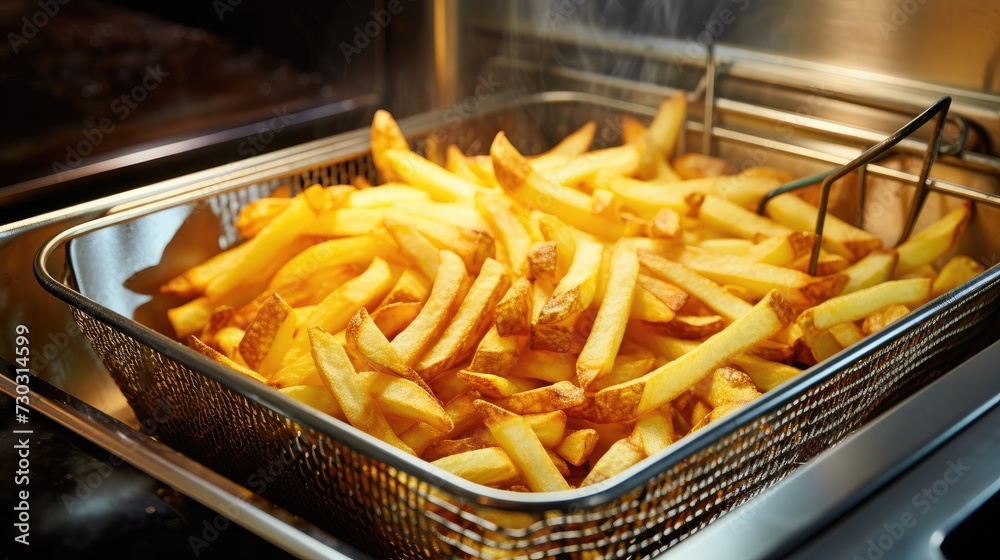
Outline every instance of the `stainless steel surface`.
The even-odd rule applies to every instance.
[[[931,535],[946,526],[952,514],[997,479],[1000,454],[995,435],[1000,416],[995,406],[1000,402],[1000,380],[994,367],[1000,357],[1000,342],[994,344],[804,466],[795,473],[677,546],[670,554],[683,558],[778,558],[843,558],[866,557],[867,538],[877,539],[886,530],[882,523],[897,522],[904,512],[919,512],[919,523],[906,529],[905,539],[896,539],[890,558],[938,558],[930,554]],[[940,478],[951,462],[966,460],[975,459],[976,468],[961,478],[961,484],[949,485],[944,501],[925,512],[923,505],[917,510],[911,499]],[[852,528],[849,535],[839,528],[846,525]],[[865,503],[883,506],[859,509]]]
[[[395,468],[401,480],[399,501],[373,501],[341,519],[368,520],[372,510],[398,512],[372,527],[362,523],[357,530],[404,532],[409,537],[377,542],[375,550],[404,554],[455,553],[443,543],[467,553],[482,554],[471,542],[496,547],[531,547],[539,553],[594,549],[610,552],[620,544],[626,551],[648,553],[660,550],[782,478],[802,460],[836,442],[870,416],[941,370],[934,357],[959,345],[965,329],[979,330],[978,320],[991,314],[996,296],[990,288],[1000,277],[998,268],[776,390],[735,415],[678,444],[664,456],[644,462],[605,483],[570,492],[541,495],[525,495],[480,487],[452,477],[220,367],[186,348],[129,321],[144,300],[127,293],[129,280],[141,276],[154,284],[174,274],[178,265],[162,250],[184,234],[183,223],[217,224],[208,237],[223,235],[223,247],[236,240],[229,227],[240,206],[285,183],[299,189],[314,182],[345,182],[354,173],[370,173],[365,140],[328,150],[288,154],[284,167],[135,208],[74,228],[57,237],[40,253],[37,271],[50,289],[80,309],[77,319],[138,409],[149,408],[148,398],[181,395],[183,401],[213,398],[192,410],[165,439],[229,474],[249,468],[233,449],[218,457],[218,444],[235,438],[261,453],[296,456],[289,444],[332,459],[332,463],[302,465],[310,475],[283,489],[290,496],[303,487],[330,488],[333,497],[347,494],[325,475],[330,471],[364,486],[386,482],[364,482],[374,472]],[[460,125],[464,148],[483,143],[500,127],[531,152],[545,148],[544,128],[556,122],[571,130],[588,118],[599,120],[625,112],[647,116],[651,109],[585,95],[554,93],[510,100]],[[84,294],[98,298],[98,303],[59,286],[46,272],[48,257],[70,239],[82,244],[71,252]],[[465,511],[463,503],[524,513],[537,521],[526,531],[494,526]],[[333,498],[307,493],[296,497],[298,511],[327,528],[336,527],[310,500]],[[443,127],[439,114],[426,117],[421,125],[402,123],[418,142]],[[133,255],[111,267],[93,256],[110,252]],[[648,518],[669,519],[678,514],[684,525],[647,525]],[[811,448],[803,450],[796,426],[809,426]],[[183,424],[197,425],[206,444],[190,439]],[[208,406],[216,411],[222,425],[216,427],[199,412]],[[904,346],[908,347],[906,361],[889,361]],[[620,541],[597,538],[614,527]],[[637,502],[624,493],[641,489],[645,498]],[[869,386],[863,393],[847,390],[859,382]],[[825,419],[822,426],[809,425],[814,413]],[[617,524],[623,514],[636,520],[627,526]],[[467,524],[461,528],[448,520],[456,515]],[[337,459],[348,454],[363,466]],[[722,142],[721,153],[739,154]],[[756,145],[775,148],[758,137]],[[694,503],[693,488],[703,489]],[[553,533],[555,526],[575,528]],[[839,421],[829,421],[834,409]],[[912,347],[913,338],[926,340]],[[734,456],[731,445],[742,450]]]
[[[34,412],[43,414],[183,493],[236,523],[300,558],[330,558],[338,560],[361,559],[363,555],[322,531],[266,501],[249,490],[236,484],[150,437],[119,422],[54,388],[36,380],[31,385],[30,409]],[[7,363],[3,364],[4,372],[0,374],[0,391],[13,397],[18,394]]]

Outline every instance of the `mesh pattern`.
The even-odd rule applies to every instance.
[[[141,420],[154,419],[154,434],[173,447],[357,547],[379,557],[403,558],[478,557],[648,557],[668,548],[765,489],[940,374],[982,329],[996,308],[998,273],[987,286],[941,307],[942,311],[847,366],[833,372],[787,403],[759,415],[682,460],[661,465],[660,473],[635,490],[624,492],[601,506],[536,513],[482,506],[427,482],[434,478],[409,475],[345,445],[334,436],[301,425],[150,348],[140,340],[74,308],[74,317]],[[600,106],[576,101],[522,106],[517,110],[475,115],[455,126],[443,125],[413,140],[423,149],[431,142],[453,142],[469,152],[484,152],[496,130],[505,130],[522,151],[537,152],[589,119],[599,122],[598,138],[615,143],[617,118]],[[345,183],[357,175],[376,178],[370,155],[358,152],[297,173],[214,195],[205,201],[223,224],[224,248],[239,241],[234,225],[240,207],[286,184],[296,193],[307,185]],[[559,123],[547,129],[539,123]]]

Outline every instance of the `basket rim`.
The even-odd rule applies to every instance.
[[[56,278],[48,268],[48,259],[75,239],[104,228],[288,174],[302,168],[351,159],[366,153],[370,148],[368,137],[357,130],[288,149],[280,165],[221,181],[208,188],[190,188],[171,197],[139,203],[123,211],[95,218],[58,233],[46,242],[36,254],[33,268],[36,279],[46,291],[82,312],[254,402],[404,473],[468,502],[499,509],[526,511],[578,511],[603,506],[649,483],[683,460],[690,458],[726,436],[800,397],[807,389],[828,379],[950,307],[954,302],[971,296],[1000,281],[1000,266],[994,266],[973,279],[911,312],[904,318],[778,386],[732,414],[679,441],[658,456],[647,458],[609,479],[584,488],[544,493],[521,493],[492,488],[467,481],[400,450],[213,361],[181,343],[113,311]],[[567,102],[593,103],[612,109],[652,115],[654,108],[592,94],[573,92],[547,92],[522,96],[510,95],[480,109],[481,116],[522,105]],[[425,134],[445,125],[445,111],[433,111],[399,121],[407,136]],[[69,262],[69,274],[73,275],[74,263]],[[245,169],[252,169],[252,158]]]

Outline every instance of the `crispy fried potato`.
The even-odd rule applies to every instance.
[[[617,441],[609,448],[593,466],[584,480],[580,483],[580,487],[590,486],[606,480],[636,464],[645,457],[644,453],[626,438]]]
[[[515,335],[525,335],[530,334],[530,326],[533,313],[533,296],[530,282],[522,277],[513,282],[503,298],[497,303],[495,311],[496,315],[496,328],[498,335],[505,337]]]
[[[466,283],[469,278],[463,261],[451,251],[443,250],[440,253],[441,266],[432,286],[430,295],[417,317],[400,333],[392,341],[392,345],[401,359],[408,364],[414,364],[417,358],[429,344],[431,340],[443,331],[452,310],[457,308],[464,296]]]
[[[932,282],[925,278],[889,281],[849,294],[836,297],[803,312],[799,317],[807,316],[811,318],[813,326],[817,329],[827,329],[839,323],[861,320],[872,313],[893,304],[912,305],[921,303],[929,297]],[[799,326],[806,330],[800,320]]]
[[[364,308],[360,308],[353,316],[347,326],[345,333],[346,347],[348,351],[361,359],[369,367],[376,371],[406,379],[417,385],[433,398],[437,399],[421,376],[408,366],[405,361],[401,359],[389,341]]]
[[[969,205],[963,205],[914,235],[908,240],[896,248],[899,256],[893,274],[897,277],[917,269],[923,265],[932,263],[944,255],[953,248],[964,232],[971,217],[971,209]]]
[[[189,346],[205,356],[242,374],[254,380],[269,386],[270,381],[256,372],[232,360],[223,354],[210,347],[195,336],[188,337]]]
[[[598,432],[592,429],[582,429],[568,432],[565,437],[554,449],[557,454],[568,463],[578,467],[582,466],[588,459],[593,452],[599,438]]]
[[[491,258],[486,260],[479,275],[473,283],[467,295],[441,336],[417,363],[415,368],[424,378],[432,377],[442,370],[450,368],[463,359],[490,327],[493,320],[495,307],[509,286],[509,278],[506,267]]]
[[[478,399],[474,404],[477,412],[492,434],[514,463],[530,489],[537,492],[568,490],[571,488],[559,472],[539,440],[526,421],[521,417],[500,407]]]
[[[455,426],[438,399],[423,385],[391,374],[369,371],[357,373],[360,383],[374,399],[383,413],[400,418],[426,423],[443,432],[450,432]]]
[[[520,414],[532,414],[566,409],[580,405],[584,400],[584,390],[568,381],[561,381],[549,385],[512,394],[512,395],[494,400],[496,404],[512,412]]]
[[[519,476],[519,472],[506,452],[498,447],[491,447],[483,449],[472,450],[435,460],[431,464],[471,481],[486,485],[494,485],[509,482]]]
[[[962,255],[957,255],[949,260],[944,266],[933,282],[932,293],[932,297],[937,297],[963,284],[974,277],[984,272],[985,267],[969,257]]]
[[[389,150],[409,150],[408,144],[395,120],[388,111],[379,110],[374,114],[371,130],[371,137],[372,159],[383,183],[395,181],[399,181],[402,177],[396,172],[386,155]]]
[[[249,367],[267,377],[276,372],[281,361],[291,344],[293,335],[298,323],[292,308],[275,292],[260,310],[247,329],[239,345],[240,354]]]
[[[710,308],[730,322],[734,321],[749,312],[752,307],[749,303],[733,295],[714,282],[685,266],[648,252],[639,252],[640,263],[655,276],[672,283],[706,304]],[[645,288],[644,278],[640,276],[639,284]]]
[[[693,350],[636,380],[603,389],[590,398],[581,406],[573,409],[572,413],[597,422],[627,421],[670,401],[717,366],[733,356],[744,352],[760,341],[768,338],[783,329],[793,319],[793,312],[777,291],[772,291],[746,314]]]
[[[291,204],[262,229],[259,234],[246,242],[247,249],[240,252],[227,268],[220,270],[205,288],[205,296],[217,297],[228,292],[247,279],[258,275],[275,261],[283,249],[289,245],[317,217],[317,212],[309,202],[309,197],[317,192],[322,193],[322,187],[315,185],[293,199]]]
[[[614,360],[622,341],[633,303],[633,298],[639,273],[639,264],[637,254],[626,245],[618,244],[612,252],[608,287],[597,313],[592,329],[577,360],[576,370],[578,383],[585,388],[598,379],[609,373],[614,365]]]
[[[353,426],[409,454],[414,454],[414,450],[407,445],[394,433],[374,400],[363,387],[343,347],[329,334],[317,327],[310,327],[309,332],[310,342],[313,358],[328,390],[333,394],[348,420]]]
[[[602,244],[588,240],[582,240],[577,245],[577,249],[570,269],[555,288],[551,296],[541,309],[538,316],[538,323],[543,324],[557,323],[572,315],[580,312],[587,308],[594,299],[604,248]]]
[[[491,154],[498,182],[511,197],[527,207],[541,210],[557,217],[567,224],[595,236],[610,239],[618,239],[624,230],[624,224],[591,213],[591,200],[586,194],[545,178],[538,174],[513,146],[501,131],[496,137],[491,147]]]
[[[328,390],[324,387],[304,385],[279,388],[279,392],[302,403],[312,407],[324,413],[339,419],[347,423],[347,419],[336,400]]]
[[[559,444],[566,434],[566,427],[568,419],[564,411],[558,410],[547,412],[521,415],[544,447],[551,448]],[[486,441],[491,445],[500,445],[487,427],[475,432],[474,437],[480,438]]]
[[[484,335],[476,349],[469,367],[470,371],[499,375],[503,375],[518,362],[522,347],[526,345],[525,337],[516,335],[507,337],[500,336],[495,325]]]
[[[825,220],[822,241],[823,248],[830,252],[847,258],[853,262],[872,251],[882,248],[882,241],[872,234],[851,225],[829,213]],[[802,231],[814,231],[818,213],[818,208],[794,194],[787,194],[771,199],[766,208],[766,213],[775,220],[795,230]]]
[[[474,198],[477,192],[486,190],[474,182],[469,181],[450,172],[436,164],[410,151],[394,149],[385,152],[385,157],[391,167],[400,178],[407,183],[427,192],[433,200],[449,202],[463,201],[468,202]]]
[[[444,432],[425,422],[419,422],[400,433],[400,439],[418,455],[422,455],[428,447],[445,439],[450,435],[462,433],[469,429],[479,421],[479,417],[473,405],[474,401],[480,397],[477,391],[466,391],[447,402],[443,408],[453,425],[453,430]]]

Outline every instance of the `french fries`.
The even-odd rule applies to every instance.
[[[623,116],[624,145],[591,151],[597,124],[589,122],[542,155],[521,155],[501,131],[485,155],[467,155],[456,146],[439,145],[428,158],[412,150],[389,112],[377,111],[372,123],[372,158],[379,178],[358,176],[347,185],[313,186],[294,197],[283,192],[248,204],[235,224],[247,241],[167,280],[160,292],[189,300],[167,312],[178,337],[209,358],[468,481],[516,491],[558,491],[601,483],[748,403],[983,271],[981,264],[952,251],[971,218],[968,205],[952,211],[895,249],[882,248],[878,238],[832,216],[827,218],[818,274],[805,272],[818,238],[812,231],[818,209],[795,193],[771,200],[766,217],[751,211],[763,195],[792,177],[774,168],[748,168],[737,174],[727,162],[699,154],[674,155],[686,110],[683,93],[664,102],[649,127]]]

